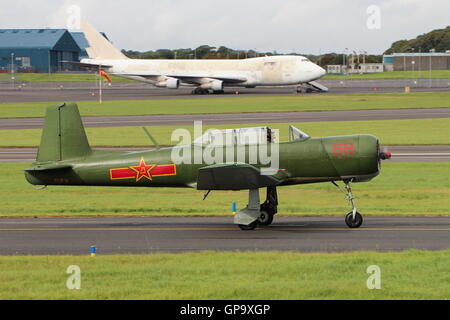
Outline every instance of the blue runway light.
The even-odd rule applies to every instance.
[[[90,253],[91,257],[95,257],[96,253],[96,246],[91,246],[90,249]]]
[[[232,205],[232,209],[233,215],[235,215],[237,211],[237,207],[236,202],[233,202]]]

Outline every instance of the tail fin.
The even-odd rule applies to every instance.
[[[49,107],[46,112],[44,128],[42,135],[41,142],[37,157],[37,162],[41,162],[60,161],[70,159],[81,158],[90,155],[91,151],[77,105],[74,102],[65,104]]]
[[[90,47],[86,49],[88,56],[92,59],[117,60],[124,59],[128,59],[125,55],[116,48],[103,36],[97,31],[88,23],[82,21],[81,28]]]

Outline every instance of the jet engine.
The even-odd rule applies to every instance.
[[[164,81],[158,82],[155,85],[156,87],[172,89],[178,89],[180,85],[180,80],[174,78],[170,78]]]
[[[206,83],[202,85],[201,86],[202,89],[210,89],[214,91],[222,91],[224,87],[223,82],[224,81],[219,80],[215,80],[208,83]]]

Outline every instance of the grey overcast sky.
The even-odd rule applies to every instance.
[[[101,0],[18,0],[12,1],[0,0],[0,28],[40,28],[51,27],[66,28],[68,22],[75,21],[73,14],[67,12],[74,4],[80,8],[82,20],[90,22],[95,28],[106,33],[116,46],[122,49],[143,50],[151,50],[163,48],[192,48],[205,44],[216,46],[223,45],[237,49],[253,49],[264,51],[293,52],[315,54],[327,52],[343,52],[346,47],[351,51],[363,51],[379,54],[386,50],[396,40],[414,38],[418,35],[450,25],[450,0],[235,0]]]

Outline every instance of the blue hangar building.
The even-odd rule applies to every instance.
[[[13,68],[15,72],[40,72],[44,73],[66,71],[73,71],[78,69],[62,61],[78,61],[86,55],[86,48],[88,44],[82,33],[72,33],[65,29],[0,29],[0,72],[10,72]]]

